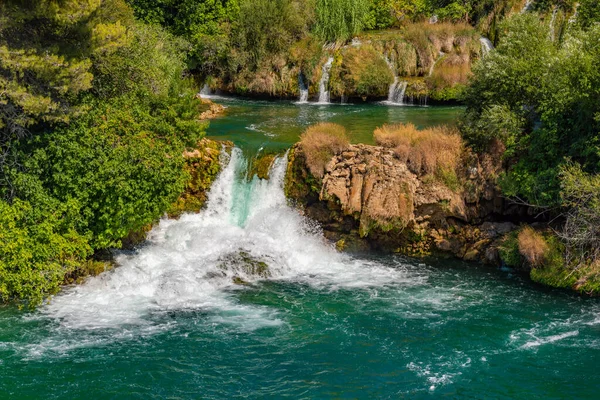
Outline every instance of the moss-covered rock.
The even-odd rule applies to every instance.
[[[167,213],[170,218],[178,218],[183,212],[199,212],[203,207],[207,199],[207,195],[211,185],[220,171],[221,166],[220,159],[220,155],[224,145],[226,147],[231,147],[232,143],[226,143],[218,142],[203,138],[198,144],[197,148],[184,153],[185,163],[185,168],[189,176],[185,191],[171,207]]]

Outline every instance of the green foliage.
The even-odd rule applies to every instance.
[[[338,58],[338,61],[332,66],[330,84],[333,88],[332,93],[336,95],[351,94],[356,94],[360,96],[387,96],[389,86],[393,81],[394,77],[381,54],[376,51],[372,46],[366,44],[359,47],[350,47],[342,51]]]
[[[30,307],[38,305],[45,296],[56,292],[66,276],[83,263],[91,251],[86,239],[69,226],[68,221],[75,217],[78,211],[75,202],[55,203],[52,208],[42,208],[39,204],[35,206],[27,202],[15,200],[12,205],[0,200],[0,272],[0,301],[4,302],[14,300],[27,299]]]
[[[91,1],[67,1],[11,2],[1,4],[2,20],[0,27],[0,266],[0,301],[25,300],[36,306],[45,296],[55,292],[62,282],[71,282],[84,274],[104,270],[104,265],[85,260],[94,251],[120,245],[120,240],[133,231],[142,231],[164,213],[183,191],[190,174],[184,170],[183,153],[203,136],[205,125],[199,121],[200,106],[188,81],[183,80],[187,44],[156,26],[147,26],[133,22],[131,9],[121,0]]]
[[[186,145],[193,145],[202,136],[202,126],[196,121],[193,112],[186,115],[182,113],[188,106],[180,103],[181,99],[156,101],[144,103],[140,98],[116,98],[108,103],[94,104],[93,111],[66,128],[56,130],[34,141],[25,165],[29,174],[37,176],[51,196],[63,202],[74,198],[80,206],[80,217],[75,226],[79,232],[90,235],[93,248],[98,249],[120,245],[119,240],[130,232],[156,220],[183,191],[185,180],[182,153]],[[18,188],[25,198],[28,187]]]
[[[346,40],[362,31],[369,18],[369,9],[371,5],[370,0],[316,0],[316,22],[314,28],[315,34],[324,40],[329,41]]]
[[[507,266],[515,268],[521,268],[523,264],[522,256],[519,251],[518,240],[518,231],[513,231],[506,235],[498,249],[501,259]]]
[[[159,96],[167,96],[180,92],[185,86],[181,79],[185,66],[184,60],[186,55],[187,45],[182,39],[177,39],[159,27],[139,24],[135,24],[128,29],[127,40],[125,44],[116,48],[97,50],[93,58],[92,72],[94,76],[93,85],[93,91],[100,98],[109,98],[123,95],[134,92],[147,92],[142,95]]]
[[[600,3],[596,0],[579,0],[579,6],[577,10],[577,22],[582,28],[587,28],[591,26],[595,23],[600,22]]]
[[[547,25],[539,20],[535,14],[515,16],[501,26],[505,34],[497,48],[474,67],[474,77],[466,94],[467,110],[462,126],[463,134],[476,149],[485,150],[495,141],[501,141],[506,148],[505,159],[511,167],[501,182],[505,194],[520,197],[531,203],[543,206],[552,206],[560,203],[558,174],[561,165],[569,158],[582,164],[585,169],[591,172],[598,171],[600,159],[598,148],[600,120],[597,116],[600,111],[600,72],[596,66],[600,63],[600,26],[595,26],[586,31],[573,30],[558,44],[549,38]]]

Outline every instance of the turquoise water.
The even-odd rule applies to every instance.
[[[117,253],[118,268],[65,291],[39,310],[28,314],[9,307],[0,308],[0,399],[191,399],[270,398],[495,399],[597,399],[600,379],[600,302],[542,288],[509,271],[445,260],[435,261],[412,260],[397,256],[352,256],[338,253],[322,237],[319,228],[287,205],[281,188],[286,158],[276,160],[269,181],[246,180],[247,156],[235,149],[210,193],[208,208],[200,214],[186,215],[177,221],[164,220],[151,232],[148,243],[134,252]],[[255,276],[244,267],[247,258],[268,264],[268,277]]]
[[[443,124],[454,124],[463,108],[458,106],[448,107],[387,106],[380,104],[335,104],[329,105],[303,104],[281,101],[256,101],[228,98],[216,98],[215,101],[227,106],[226,117],[213,119],[207,133],[209,137],[233,141],[244,150],[254,152],[261,148],[276,150],[286,149],[298,141],[299,136],[308,126],[320,122],[333,122],[345,126],[352,142],[373,144],[373,133],[374,129],[385,124],[412,123],[420,128]]]

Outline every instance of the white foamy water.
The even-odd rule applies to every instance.
[[[390,86],[388,90],[388,99],[383,103],[390,105],[404,105],[403,101],[408,82],[404,81],[400,81],[395,67],[393,63],[388,59],[390,58],[384,57],[387,64],[394,76],[394,81]]]
[[[243,259],[249,259],[265,263],[269,266],[269,279],[300,281],[313,286],[331,289],[382,286],[392,283],[418,284],[423,281],[417,278],[413,283],[407,272],[370,261],[360,260],[336,252],[311,222],[287,205],[282,187],[287,163],[286,157],[277,158],[272,167],[269,181],[255,178],[249,181],[243,178],[246,163],[239,149],[233,149],[225,167],[212,187],[206,209],[198,214],[185,214],[178,220],[162,220],[149,236],[148,243],[133,254],[122,254],[117,257],[118,268],[88,280],[85,284],[67,289],[40,310],[42,315],[58,321],[63,328],[85,329],[114,328],[152,325],[152,315],[166,311],[198,309],[214,312],[217,321],[229,320],[242,321],[248,326],[248,320],[256,321],[255,326],[270,325],[280,322],[274,313],[264,308],[239,304],[232,294],[232,290],[240,287],[232,282],[236,279],[251,283],[266,278],[250,274],[243,266]]]
[[[329,77],[330,70],[334,59],[333,57],[329,57],[327,61],[322,68],[322,75],[319,84],[319,93],[318,104],[328,104],[330,101],[330,93],[328,89]]]
[[[481,53],[484,58],[488,53],[494,49],[493,43],[487,38],[483,37],[480,38],[481,48]]]

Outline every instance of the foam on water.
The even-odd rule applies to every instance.
[[[251,283],[263,278],[248,274],[243,268],[236,267],[235,260],[241,254],[268,264],[272,279],[300,281],[313,286],[331,289],[382,286],[392,283],[418,284],[420,280],[412,281],[405,271],[369,261],[357,259],[338,253],[323,238],[317,227],[287,205],[282,187],[287,163],[286,157],[276,158],[268,181],[255,178],[249,181],[242,177],[246,163],[239,149],[233,149],[225,167],[211,189],[206,210],[198,214],[185,214],[178,220],[162,220],[149,236],[148,243],[133,254],[123,253],[117,256],[118,268],[89,280],[84,284],[65,291],[40,310],[42,316],[56,320],[62,328],[90,330],[152,325],[154,314],[170,310],[202,309],[215,314],[215,321],[240,321],[247,326],[271,326],[280,322],[276,314],[264,308],[239,304],[231,292],[238,287],[232,283],[235,277]]]

